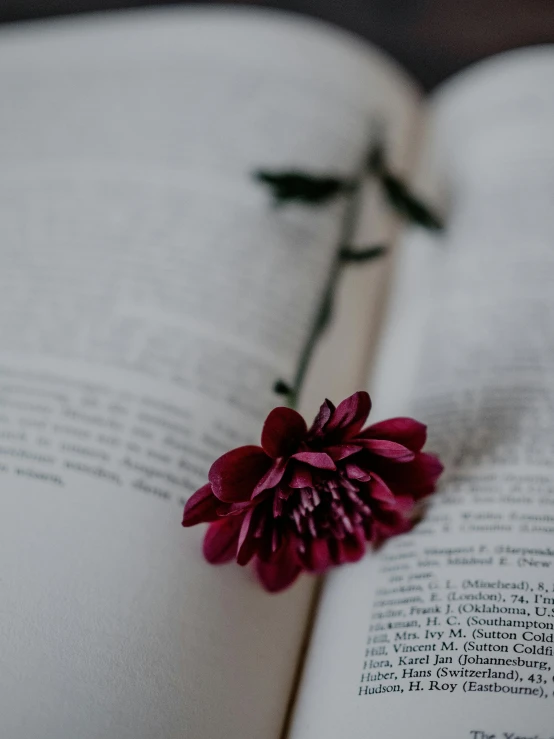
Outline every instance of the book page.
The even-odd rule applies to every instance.
[[[338,239],[343,203],[318,211],[297,207],[273,209],[266,191],[250,177],[253,169],[295,166],[348,173],[357,169],[375,116],[385,124],[396,157],[407,147],[418,95],[395,67],[347,36],[319,24],[270,14],[216,10],[132,14],[6,29],[0,43],[0,281],[0,473],[3,483],[0,507],[0,709],[2,736],[18,739],[268,738],[279,736],[314,586],[309,577],[278,598],[264,593],[247,568],[208,566],[201,554],[202,531],[181,529],[184,500],[206,481],[210,462],[232,447],[258,442],[262,421],[279,399],[271,390],[277,377],[291,378],[322,291]]]
[[[554,187],[553,100],[554,50],[549,48],[514,53],[485,63],[446,86],[434,102],[429,150],[421,170],[428,187],[449,203],[448,228],[444,242],[432,244],[427,236],[415,232],[405,240],[383,349],[374,383],[375,419],[409,414],[429,424],[428,449],[439,453],[446,466],[445,477],[425,519],[409,534],[390,541],[380,552],[328,577],[315,625],[290,736],[294,739],[330,739],[339,736],[396,739],[550,739],[554,734],[554,418],[553,349]]]

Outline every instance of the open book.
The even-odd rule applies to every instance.
[[[0,736],[6,739],[309,739],[480,739],[554,736],[554,138],[554,49],[524,50],[488,61],[445,85],[429,102],[394,64],[355,38],[314,21],[268,12],[219,9],[124,14],[2,30],[0,42],[0,296]],[[181,529],[182,506],[219,454],[242,443],[258,443],[263,418],[280,400],[272,392],[273,380],[293,373],[336,249],[343,206],[275,209],[250,172],[261,167],[348,173],[357,170],[374,120],[381,122],[393,165],[447,213],[448,230],[440,240],[417,228],[399,228],[375,188],[368,188],[356,238],[360,244],[395,243],[394,257],[345,272],[333,325],[316,353],[301,406],[309,422],[326,395],[334,401],[368,386],[375,401],[371,420],[410,414],[430,425],[430,448],[447,464],[444,481],[421,526],[358,563],[331,573],[314,607],[315,580],[305,576],[277,597],[263,592],[248,568],[208,566],[201,556],[202,531]]]

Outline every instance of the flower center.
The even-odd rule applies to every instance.
[[[364,496],[360,489],[360,484],[349,479],[340,472],[335,472],[332,477],[314,476],[312,486],[300,489],[288,489],[288,496],[285,500],[276,495],[274,506],[274,514],[289,520],[300,537],[324,538],[329,537],[341,539],[353,533],[354,529],[371,516],[371,509],[364,500]]]

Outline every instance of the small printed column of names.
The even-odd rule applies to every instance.
[[[532,697],[545,700],[554,698],[554,549],[547,547],[533,549],[499,544],[490,549],[485,545],[440,547],[418,546],[417,539],[407,537],[381,554],[374,599],[357,693],[361,697],[426,691],[441,694],[467,693]]]

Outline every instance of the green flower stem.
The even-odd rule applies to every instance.
[[[296,410],[301,390],[316,346],[327,326],[331,317],[336,289],[345,263],[343,255],[344,246],[352,244],[354,239],[362,202],[362,187],[367,174],[367,159],[374,148],[373,142],[362,159],[359,170],[350,182],[350,186],[338,244],[324,292],[313,322],[306,342],[301,353],[291,387],[286,396],[288,405]]]

